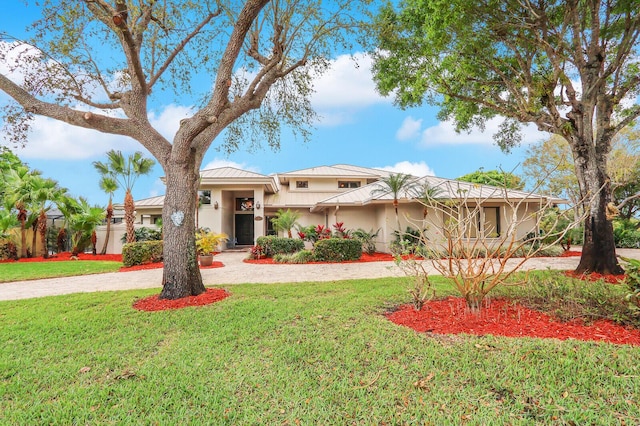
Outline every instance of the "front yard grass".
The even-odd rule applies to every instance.
[[[224,301],[203,307],[147,313],[131,309],[134,300],[158,292],[154,290],[81,294],[0,303],[0,424],[337,424],[637,424],[640,420],[640,349],[592,342],[465,336],[432,337],[392,324],[381,314],[393,304],[408,301],[401,278],[318,283],[227,286],[232,295]],[[434,277],[440,287],[445,281]]]
[[[0,283],[16,281],[73,276],[111,272],[117,272],[122,266],[122,262],[104,261],[87,261],[78,260],[74,261],[31,262],[20,262],[0,263]],[[86,279],[90,280],[90,276]]]

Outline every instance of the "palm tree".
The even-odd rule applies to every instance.
[[[103,191],[109,195],[109,199],[108,204],[106,211],[106,231],[105,240],[100,254],[106,254],[108,243],[110,238],[111,224],[113,216],[113,207],[112,200],[114,192],[118,189],[118,183],[113,178],[103,175],[99,183],[100,187]]]
[[[61,188],[55,180],[50,179],[46,179],[36,175],[32,179],[30,190],[31,190],[31,197],[33,204],[34,225],[35,229],[33,236],[32,250],[35,256],[36,240],[37,234],[39,234],[44,252],[43,256],[46,258],[48,254],[46,243],[47,218],[46,213],[52,206],[52,204],[60,204],[67,191],[66,188]]]
[[[30,226],[29,217],[29,209],[31,209],[34,193],[32,189],[35,178],[40,176],[40,172],[36,170],[32,171],[26,166],[18,166],[4,171],[3,176],[7,193],[6,192],[5,196],[17,211],[17,218],[20,223],[21,231],[21,253],[20,257],[27,257],[26,228]]]
[[[97,162],[93,162],[94,166],[102,176],[112,178],[120,187],[125,189],[125,197],[124,202],[127,242],[135,242],[134,222],[135,220],[135,205],[131,191],[138,177],[150,173],[155,163],[154,159],[145,158],[142,152],[137,151],[125,159],[121,151],[112,150],[107,153],[108,163]]]
[[[272,224],[273,224],[275,229],[278,230],[287,231],[288,237],[292,239],[292,233],[291,229],[294,227],[301,215],[301,213],[297,211],[279,209],[276,213],[275,217],[271,219]]]
[[[412,197],[423,205],[423,218],[426,218],[428,212],[427,207],[435,200],[443,193],[442,189],[437,187],[433,187],[426,181],[421,185],[416,185],[413,189],[412,193]]]
[[[380,194],[384,195],[391,194],[393,198],[393,204],[395,211],[398,232],[400,232],[400,222],[398,212],[398,207],[399,203],[398,199],[403,192],[406,198],[408,194],[415,190],[416,184],[414,176],[406,174],[399,173],[397,174],[391,174],[386,177],[381,178],[376,184],[376,188],[370,194],[375,195]]]
[[[91,206],[85,198],[81,197],[74,203],[73,210],[69,218],[69,225],[72,230],[72,255],[77,256],[85,247],[90,240],[93,233],[96,227],[101,224],[105,217],[105,209],[99,205]]]

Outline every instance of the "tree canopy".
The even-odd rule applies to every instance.
[[[611,188],[606,165],[613,137],[640,115],[640,105],[634,101],[640,92],[640,13],[640,0],[598,1],[583,2],[578,0],[524,1],[518,0],[404,0],[396,7],[389,3],[381,9],[375,25],[374,72],[379,90],[384,94],[394,94],[397,104],[403,107],[417,105],[425,101],[440,107],[438,117],[442,120],[453,120],[458,131],[470,131],[476,127],[483,129],[491,118],[502,121],[494,139],[506,151],[522,142],[522,123],[533,123],[539,130],[562,136],[571,148],[575,172],[580,184],[580,199],[589,215],[585,223],[585,242],[577,272],[622,273],[615,254],[612,223],[607,219],[606,210],[611,200]]]
[[[456,179],[463,181],[512,189],[521,190],[524,188],[524,183],[522,179],[513,173],[494,170],[485,171],[481,169],[474,172],[469,173]]]
[[[176,1],[91,0],[73,1],[45,0],[39,3],[43,18],[33,25],[34,37],[26,42],[5,43],[4,58],[12,58],[10,73],[0,75],[0,88],[16,102],[2,111],[15,141],[22,142],[30,117],[41,115],[77,126],[134,139],[147,149],[164,169],[166,186],[163,211],[164,250],[163,297],[173,299],[201,293],[205,290],[196,260],[195,217],[199,170],[205,153],[212,145],[221,150],[254,149],[264,143],[277,149],[282,126],[306,138],[315,117],[310,104],[314,78],[326,70],[333,52],[347,50],[353,33],[360,29],[361,10],[370,1],[338,0],[333,2],[289,0],[209,0],[194,2]],[[168,140],[149,121],[149,106],[160,99],[160,95],[194,99],[193,113],[181,121],[177,132]]]

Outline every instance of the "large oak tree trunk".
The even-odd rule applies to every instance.
[[[199,178],[195,165],[195,161],[193,157],[181,164],[171,164],[165,169],[166,177],[166,192],[163,210],[164,254],[163,289],[160,296],[161,299],[174,299],[201,294],[205,289],[198,266],[195,242],[195,213]]]
[[[606,172],[606,153],[599,152],[586,142],[581,141],[572,145],[576,170],[584,207],[587,214],[584,223],[584,238],[582,254],[576,273],[586,273],[595,272],[603,274],[621,274],[625,272],[619,264],[616,255],[612,221],[607,218],[607,205],[611,200],[611,190],[609,178]]]

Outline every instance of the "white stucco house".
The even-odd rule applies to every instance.
[[[229,167],[201,170],[200,205],[196,219],[198,227],[206,227],[215,232],[224,232],[230,236],[230,245],[248,246],[254,244],[258,237],[275,233],[271,220],[278,209],[292,209],[302,213],[298,222],[301,226],[316,225],[331,226],[340,221],[348,229],[380,230],[377,242],[378,250],[387,252],[398,227],[391,193],[377,190],[381,186],[379,180],[390,175],[388,171],[342,164],[330,166],[321,166],[270,175]],[[514,218],[528,217],[543,205],[554,200],[543,195],[434,177],[415,177],[415,183],[438,189],[440,198],[464,199],[467,204],[477,204],[477,227],[470,236],[497,236],[509,227]],[[401,194],[398,206],[401,230],[414,225],[429,214],[429,233],[438,234],[438,228],[446,219],[438,212],[425,211],[424,206],[407,194]],[[135,201],[138,226],[151,226],[162,216],[163,195]],[[535,218],[519,221],[517,236],[522,238],[535,227]]]

